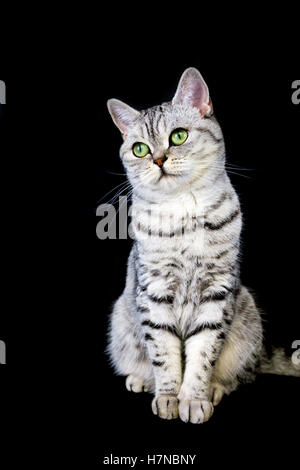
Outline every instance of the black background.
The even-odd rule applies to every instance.
[[[242,388],[221,402],[209,423],[200,426],[162,420],[152,415],[150,395],[134,395],[125,390],[124,378],[114,377],[104,353],[108,318],[112,303],[122,292],[131,240],[98,240],[95,235],[97,220],[95,214],[98,201],[115,186],[124,181],[126,177],[110,174],[124,172],[118,154],[121,138],[106,109],[106,100],[115,96],[139,110],[171,99],[184,68],[191,66],[198,68],[209,86],[215,112],[224,132],[228,162],[250,170],[236,170],[243,176],[231,174],[231,180],[240,197],[244,215],[242,270],[242,282],[253,290],[258,304],[265,314],[265,334],[269,343],[285,346],[290,355],[292,342],[300,338],[298,303],[298,208],[299,106],[292,105],[290,84],[300,76],[294,39],[271,36],[254,24],[245,32],[242,25],[234,30],[231,38],[212,27],[210,33],[179,37],[159,24],[141,37],[134,31],[112,29],[109,37],[98,29],[73,42],[68,40],[58,55],[52,54],[36,66],[34,73],[18,64],[18,81],[12,70],[6,77],[9,102],[1,122],[2,138],[10,141],[13,171],[9,173],[10,191],[14,212],[7,215],[23,227],[21,242],[13,242],[13,248],[25,250],[26,264],[20,262],[9,267],[13,293],[10,299],[15,306],[16,292],[14,288],[17,277],[30,277],[33,270],[36,280],[26,289],[18,290],[18,297],[28,300],[26,308],[4,314],[0,338],[6,340],[8,361],[4,374],[12,385],[14,406],[24,410],[28,394],[44,416],[58,403],[57,429],[67,423],[66,440],[76,434],[70,445],[70,457],[82,456],[87,468],[98,468],[104,455],[144,455],[154,453],[197,454],[196,464],[221,461],[226,465],[236,458],[249,460],[261,454],[270,461],[282,456],[285,464],[296,462],[299,419],[299,379],[261,375],[253,385]],[[28,184],[15,199],[16,178],[22,179],[33,171],[38,192]],[[16,217],[15,209],[26,203],[25,217]],[[13,121],[19,138],[5,127]],[[26,103],[24,88],[31,93],[31,101]],[[40,389],[47,392],[45,400],[41,399]],[[25,165],[23,147],[24,141],[27,145]],[[38,258],[34,264],[31,256],[34,251]]]

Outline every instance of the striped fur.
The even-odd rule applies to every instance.
[[[223,395],[235,390],[239,383],[252,381],[258,369],[262,352],[262,324],[260,314],[249,291],[241,285],[239,271],[239,254],[242,217],[238,198],[225,171],[225,145],[220,127],[213,114],[207,88],[199,72],[189,68],[183,75],[173,101],[138,113],[115,99],[110,101],[109,109],[124,138],[120,154],[129,179],[133,187],[132,228],[135,240],[129,257],[126,285],[123,293],[115,304],[111,317],[110,336],[108,350],[116,372],[127,376],[126,387],[136,392],[147,390],[155,394],[152,405],[153,412],[163,418],[172,419],[180,415],[181,420],[198,423],[208,420]],[[170,135],[177,127],[188,130],[188,138],[184,144],[176,146],[170,144]],[[135,142],[145,142],[151,151],[145,158],[138,158],[131,152]],[[162,169],[154,162],[163,156],[167,157]]]

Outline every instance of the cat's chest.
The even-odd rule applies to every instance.
[[[168,249],[164,249],[161,245],[155,249],[152,245],[149,250],[143,250],[140,246],[139,267],[139,273],[141,284],[149,286],[152,294],[159,296],[160,291],[164,291],[167,296],[172,295],[182,304],[186,298],[192,298],[196,292],[199,293],[205,285],[210,274],[211,266],[209,258],[203,255],[202,248],[198,247],[197,243],[193,244],[187,244],[182,241],[173,245],[173,250],[169,245]]]
[[[132,221],[132,226],[134,237],[144,248],[150,247],[154,250],[170,253],[175,252],[180,256],[184,256],[185,252],[189,257],[192,253],[196,256],[202,256],[206,249],[205,212],[204,208],[198,207],[181,207],[177,205],[175,211],[170,210],[166,211],[164,207],[160,208],[150,209],[139,208],[134,214]]]

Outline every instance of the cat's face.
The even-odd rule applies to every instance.
[[[199,72],[195,69],[187,69],[182,76],[175,96],[171,103],[167,103],[139,112],[117,100],[109,100],[108,107],[114,121],[121,131],[124,141],[121,147],[120,154],[130,182],[138,194],[150,198],[158,194],[163,195],[180,193],[200,184],[211,181],[215,174],[219,173],[224,164],[224,144],[221,130],[216,120],[212,115],[212,106],[209,98],[208,89]]]

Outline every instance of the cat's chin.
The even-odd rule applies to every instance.
[[[170,178],[177,178],[181,176],[181,175],[171,173],[164,170],[163,169],[160,175],[159,174],[158,182],[162,180],[166,180],[166,179],[170,180]]]
[[[184,175],[178,174],[164,173],[166,174],[161,175],[154,184],[152,184],[150,189],[156,193],[160,193],[162,195],[169,195],[180,194],[181,192],[185,192],[186,188],[186,183],[188,182],[188,178],[184,177]]]
[[[181,175],[178,175],[170,173],[165,172],[160,175],[155,184],[156,188],[158,187],[160,191],[164,192],[167,191],[167,192],[170,190],[179,189],[181,185],[180,183],[181,181]]]

